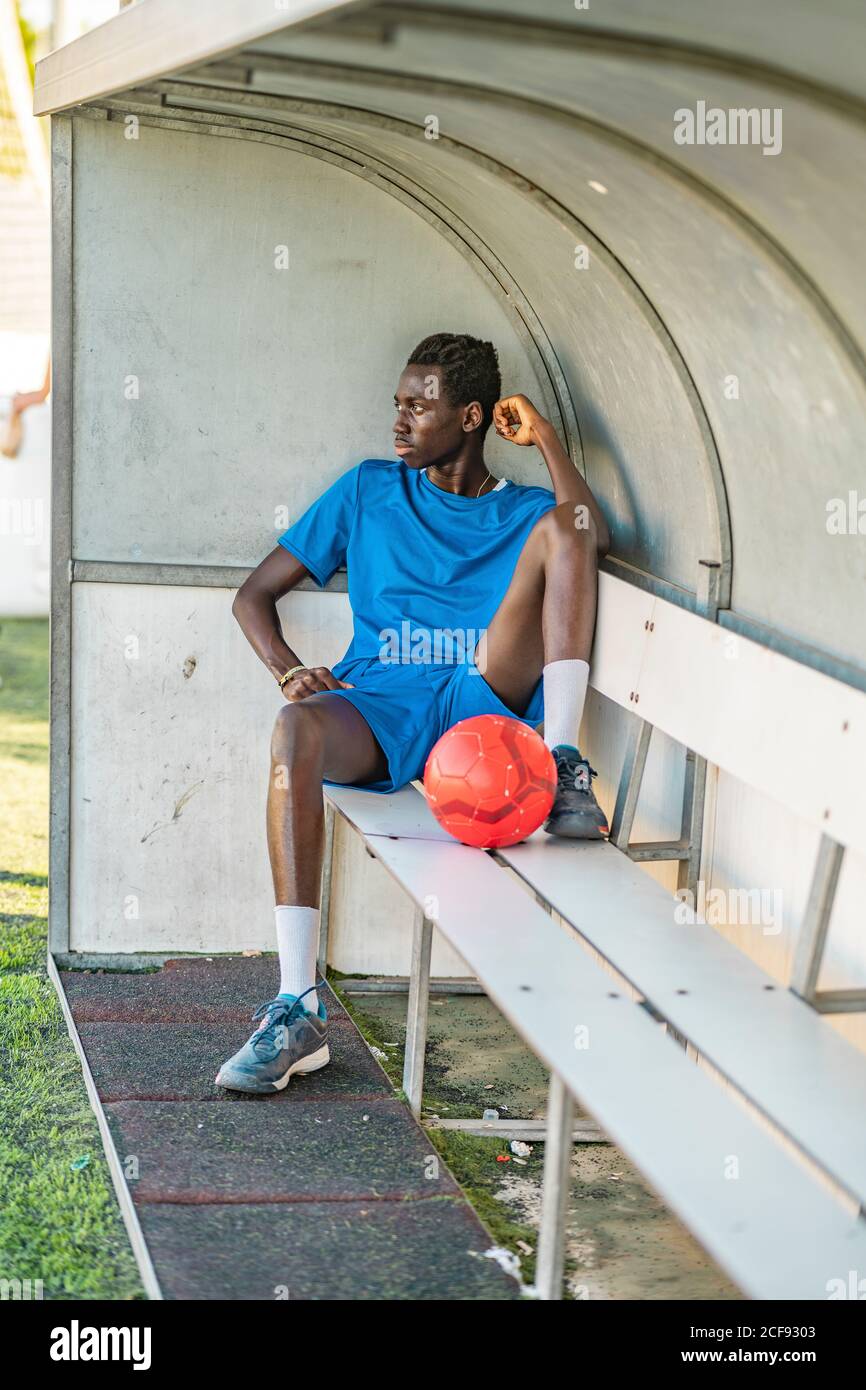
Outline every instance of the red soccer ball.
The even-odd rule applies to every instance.
[[[429,804],[438,822],[463,844],[486,849],[513,845],[531,835],[548,816],[555,796],[557,778],[554,758],[537,731],[518,720],[497,715],[481,715],[461,720],[445,732],[432,749],[425,765],[423,782]]]

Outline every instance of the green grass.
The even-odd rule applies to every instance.
[[[0,1279],[41,1280],[45,1299],[136,1299],[144,1296],[119,1211],[77,1059],[45,967],[48,884],[48,621],[1,619],[0,624],[0,1194]]]

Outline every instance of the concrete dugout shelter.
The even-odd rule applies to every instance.
[[[552,418],[606,510],[613,538],[610,571],[859,690],[866,689],[866,543],[856,521],[866,489],[866,291],[860,243],[865,212],[863,13],[855,2],[614,0],[581,11],[562,0],[440,0],[434,4],[144,0],[38,65],[36,110],[52,113],[54,309],[51,950],[61,957],[272,949],[271,889],[263,830],[269,739],[280,696],[230,616],[233,591],[291,521],[349,465],[389,453],[393,385],[412,345],[437,328],[474,332],[498,343],[507,390],[524,391]],[[819,834],[779,805],[709,768],[701,876],[708,887],[778,889],[783,912],[773,923],[717,926],[769,971],[783,979],[806,901]],[[411,910],[357,840],[339,839],[332,902],[331,963],[346,971],[406,974]],[[288,639],[304,659],[331,664],[345,650],[351,628],[343,575],[321,592],[311,579],[280,604]],[[862,986],[866,969],[861,919],[866,865],[850,852],[842,868],[825,968],[828,988]],[[679,828],[685,750],[662,735],[653,740],[634,838],[669,840]],[[782,145],[676,143],[675,112],[705,107],[782,112]],[[620,775],[629,715],[595,695],[586,734],[608,808]],[[496,442],[492,469],[519,482],[547,483],[540,458]],[[461,961],[440,943],[433,973],[465,974]],[[862,1013],[832,1023],[866,1047]],[[803,727],[803,778],[822,754]],[[674,864],[647,867],[674,888]]]

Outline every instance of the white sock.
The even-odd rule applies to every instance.
[[[566,744],[577,747],[589,676],[589,666],[586,661],[575,659],[562,659],[543,666],[544,742],[551,751],[556,745]]]
[[[279,905],[274,908],[280,968],[280,993],[299,996],[316,984],[320,909],[298,906]],[[317,993],[314,989],[303,998],[303,1006],[314,1013],[318,1007]]]

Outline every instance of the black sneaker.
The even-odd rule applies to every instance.
[[[600,840],[609,834],[607,819],[592,790],[592,780],[597,774],[575,746],[558,744],[552,751],[557,770],[557,789],[550,815],[544,826],[545,832],[567,838]]]

